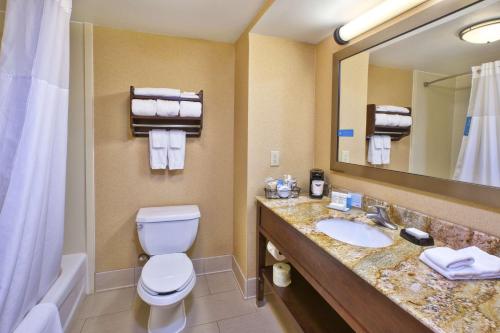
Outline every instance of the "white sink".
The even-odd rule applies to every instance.
[[[392,244],[392,239],[387,235],[375,227],[359,222],[351,221],[343,219],[326,219],[318,222],[316,226],[316,230],[324,233],[330,237],[339,241],[358,246],[363,247],[376,248],[385,247]]]

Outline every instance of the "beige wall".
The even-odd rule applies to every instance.
[[[255,226],[256,216],[255,195],[263,195],[263,180],[269,176],[278,177],[284,174],[292,174],[298,180],[305,193],[308,189],[308,173],[313,164],[314,150],[313,140],[314,126],[314,86],[315,50],[313,45],[292,41],[286,39],[250,34],[249,71],[248,141],[248,156],[247,223],[248,243],[247,276],[251,277],[255,276]],[[270,167],[270,150],[280,150],[280,167]]]
[[[339,107],[341,111],[339,119],[339,129],[353,129],[354,134],[353,137],[339,137],[339,160],[352,163],[365,165],[366,159],[366,114],[368,90],[368,82],[369,52],[363,52],[342,61],[340,72],[342,92],[341,91]],[[349,154],[349,160],[342,159],[344,152]]]
[[[136,236],[135,215],[140,207],[161,205],[198,204],[202,215],[196,242],[188,253],[192,258],[231,254],[233,250],[233,129],[234,89],[234,47],[230,44],[164,36],[94,27],[95,130],[96,235],[96,272],[135,267],[138,253],[142,252]],[[141,86],[174,87],[186,90],[204,90],[205,111],[203,132],[200,138],[191,138],[187,140],[185,170],[176,172],[152,172],[149,167],[148,142],[146,138],[135,138],[130,135],[129,124],[129,85]]]
[[[234,224],[233,237],[234,246],[233,249],[233,254],[243,272],[246,276],[247,260],[247,186],[248,178],[247,174],[248,154],[248,88],[249,66],[249,38],[248,34],[243,34],[235,45],[235,103],[234,126],[234,210],[233,222]]]
[[[376,197],[450,221],[456,223],[472,227],[500,237],[500,210],[489,207],[480,206],[433,194],[395,186],[362,178],[349,176],[331,171],[329,179],[335,185],[364,193]],[[316,46],[316,94],[315,133],[315,166],[326,170],[330,169],[331,114],[332,110],[331,99],[332,75],[332,54],[342,48],[335,44],[332,38],[328,37]],[[377,31],[394,23],[401,19],[409,16],[422,8],[428,7],[438,1],[430,1],[406,13],[398,18],[383,25],[372,32]]]
[[[84,110],[85,104],[84,99],[85,95],[84,80],[84,28],[82,23],[72,22],[70,26],[70,74],[69,97],[68,132],[67,170],[66,181],[65,230],[64,239],[64,253],[86,252],[85,189],[85,117]]]
[[[406,106],[412,106],[412,71],[392,68],[382,67],[370,65],[368,72],[368,104],[374,104]],[[392,141],[391,148],[390,164],[384,167],[393,170],[402,171],[407,172],[409,167],[410,147],[410,137],[407,136],[398,141]]]
[[[436,74],[419,71],[415,71],[414,76],[413,90],[414,94],[413,103],[414,114],[413,115],[412,134],[411,161],[410,170],[414,173],[442,178],[449,178],[451,167],[452,135],[455,91],[455,80],[447,80],[440,83],[432,85],[428,87],[424,87],[424,82],[438,79],[444,76]]]

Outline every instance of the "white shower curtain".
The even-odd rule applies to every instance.
[[[69,65],[69,24],[71,9],[71,0],[9,0],[7,4],[5,25],[0,54],[0,333],[11,332],[24,316],[43,296],[59,274],[63,240],[68,99]]]
[[[471,93],[467,116],[466,126],[459,155],[455,168],[454,179],[462,181],[491,186],[500,187],[500,61],[495,61],[472,68],[472,80]]]

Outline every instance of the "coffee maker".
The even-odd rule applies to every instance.
[[[309,196],[312,198],[322,198],[323,196],[324,188],[325,184],[324,179],[324,171],[320,169],[311,169],[310,172],[310,189]]]

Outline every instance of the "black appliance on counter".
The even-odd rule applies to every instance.
[[[309,196],[312,198],[322,198],[325,184],[324,179],[324,171],[321,169],[311,169],[310,172],[310,177]],[[322,181],[322,184],[320,188],[319,187],[321,183]],[[316,188],[316,191],[314,191],[314,188]]]

